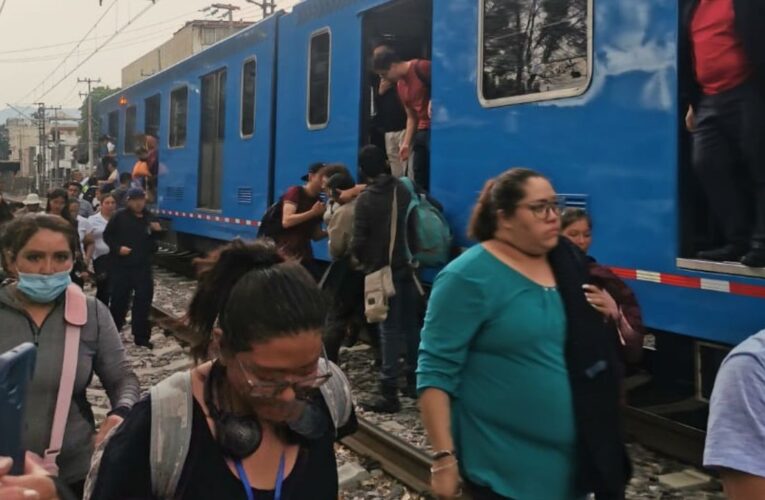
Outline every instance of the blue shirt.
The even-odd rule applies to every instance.
[[[718,373],[710,402],[710,411],[704,457],[704,466],[727,468],[765,478],[765,329],[749,338],[738,346],[725,358]]]

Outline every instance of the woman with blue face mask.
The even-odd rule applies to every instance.
[[[59,388],[62,377],[67,322],[64,315],[68,297],[73,297],[68,290],[77,238],[72,225],[57,215],[31,214],[16,219],[4,226],[1,244],[4,252],[6,272],[18,278],[0,285],[0,352],[4,352],[24,342],[34,342],[37,347],[37,359],[32,381],[28,391],[26,410],[27,419],[23,445],[27,450],[40,455],[49,447]],[[110,429],[121,422],[140,396],[139,383],[126,358],[123,345],[107,307],[95,298],[88,297],[84,300],[87,308],[86,322],[80,329],[73,390],[61,450],[56,461],[59,479],[76,492],[81,492],[89,466],[94,443],[98,444]],[[94,373],[98,375],[109,397],[112,408],[94,441],[95,427],[92,410],[86,398],[86,390]]]

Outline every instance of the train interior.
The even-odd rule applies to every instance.
[[[362,47],[361,104],[360,145],[373,144],[385,149],[384,136],[373,127],[374,108],[373,101],[373,94],[379,81],[371,66],[371,55],[374,48],[381,44],[387,44],[394,48],[404,60],[417,59],[430,59],[432,47],[432,0],[398,0],[369,11],[363,16],[362,31],[363,42]]]

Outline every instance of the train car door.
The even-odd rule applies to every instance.
[[[432,0],[400,0],[385,4],[369,11],[363,16],[362,73],[361,77],[362,91],[362,107],[360,133],[360,145],[374,144],[385,150],[385,133],[390,126],[390,120],[383,117],[384,113],[389,112],[385,109],[380,109],[382,102],[379,97],[380,78],[372,70],[372,54],[375,48],[381,45],[390,46],[403,60],[420,59],[431,60],[432,48]]]
[[[225,135],[226,70],[222,69],[202,77],[201,86],[200,146],[197,207],[202,209],[215,210],[221,210],[221,182],[223,171],[223,146]]]

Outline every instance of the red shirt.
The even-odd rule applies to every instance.
[[[407,74],[397,82],[397,90],[400,98],[403,104],[414,111],[418,119],[418,130],[426,130],[430,129],[430,119],[428,115],[428,109],[430,101],[430,86],[422,81],[415,68],[416,64],[420,74],[428,82],[431,76],[431,62],[427,60],[416,60],[411,61]]]
[[[713,95],[732,89],[749,79],[753,71],[743,47],[742,41],[735,29],[735,14],[732,0],[700,0],[691,23],[691,36],[693,47],[694,65],[697,80],[705,95]]]
[[[317,225],[321,224],[321,218],[316,218],[286,229],[275,238],[277,245],[288,255],[294,258],[302,260],[309,260],[313,259],[313,255],[311,243],[313,234],[316,230]],[[308,194],[306,190],[301,186],[293,186],[287,190],[283,197],[283,201],[292,203],[296,205],[296,214],[303,213],[311,209],[318,199]]]

